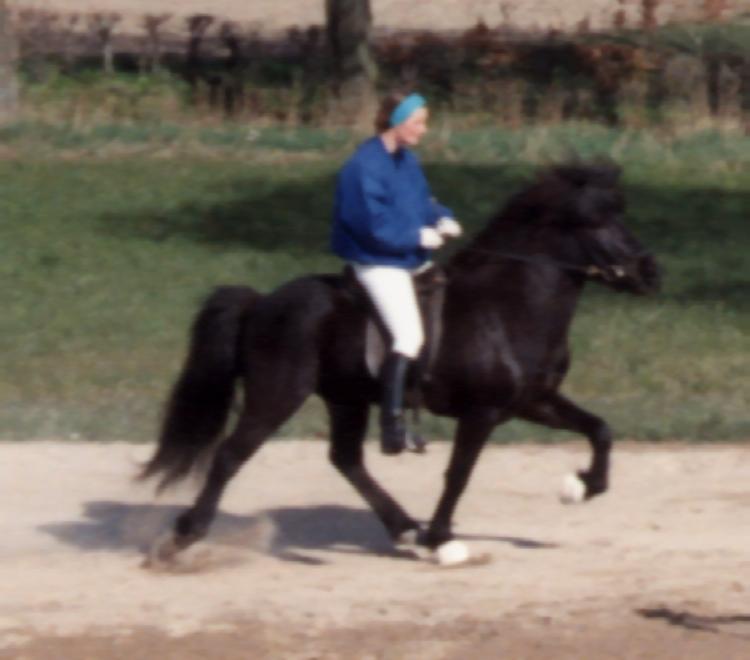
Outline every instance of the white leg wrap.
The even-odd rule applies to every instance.
[[[582,480],[575,474],[568,474],[564,477],[560,493],[560,499],[563,504],[576,504],[584,501],[586,493],[586,487]]]
[[[455,539],[442,544],[435,550],[435,557],[438,564],[442,566],[453,566],[464,563],[470,559],[470,553],[468,547],[462,542]]]

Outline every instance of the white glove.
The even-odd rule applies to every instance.
[[[422,227],[420,230],[420,247],[427,249],[436,249],[442,247],[444,240],[438,230],[432,227]]]
[[[453,218],[445,216],[439,219],[436,226],[437,231],[444,237],[451,238],[456,238],[461,236],[463,232],[461,225]]]

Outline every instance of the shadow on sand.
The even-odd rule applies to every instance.
[[[722,615],[703,615],[683,610],[679,610],[666,607],[644,608],[636,610],[636,614],[646,619],[662,621],[666,624],[687,630],[718,634],[723,634],[746,639],[750,639],[750,615],[744,614]]]
[[[219,512],[211,529],[208,541],[218,545],[255,550],[284,560],[309,564],[327,563],[309,552],[361,553],[414,559],[414,554],[397,550],[386,532],[369,510],[337,505],[315,505],[270,509],[251,516]],[[184,510],[184,505],[131,503],[112,501],[93,501],[85,504],[82,519],[43,525],[40,529],[65,544],[87,551],[132,551],[147,552],[156,537],[170,528],[175,517]],[[497,542],[523,549],[554,549],[558,544],[517,537],[474,534],[457,534],[460,539]]]

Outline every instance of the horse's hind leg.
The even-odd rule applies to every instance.
[[[606,491],[608,487],[610,453],[612,444],[612,433],[605,421],[580,407],[559,393],[554,393],[536,401],[516,413],[521,418],[550,427],[583,433],[588,439],[592,448],[592,459],[588,469],[579,472],[578,476],[585,488],[584,497],[588,499]],[[576,499],[575,495],[571,493],[571,499]]]
[[[414,532],[415,540],[419,529],[419,524],[407,514],[391,496],[371,477],[364,464],[363,457],[363,446],[368,422],[369,408],[367,404],[357,405],[344,405],[327,402],[331,425],[331,443],[329,456],[332,463],[337,469],[352,485],[370,506],[386,528],[392,538],[397,541],[406,539],[409,532]]]
[[[203,488],[192,507],[176,518],[174,529],[174,538],[175,550],[182,550],[205,536],[216,514],[220,499],[227,484],[240,468],[259,448],[274,429],[245,413],[239,421],[235,430],[216,450]]]
[[[287,389],[291,382],[278,380],[278,388],[268,379],[255,380],[247,385],[244,408],[233,432],[220,444],[213,457],[205,483],[193,506],[176,518],[172,536],[158,543],[152,552],[152,559],[156,561],[166,560],[205,536],[216,514],[220,499],[227,484],[246,461],[250,459],[268,437],[299,408],[312,390],[309,378],[300,378]],[[301,363],[298,374],[306,374]]]

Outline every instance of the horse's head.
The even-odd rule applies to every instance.
[[[655,259],[624,224],[625,198],[619,183],[620,167],[609,163],[592,165],[565,165],[548,170],[540,180],[537,189],[542,212],[540,221],[558,243],[557,251],[562,260],[574,264],[591,279],[618,291],[642,294],[652,293],[659,289],[661,280],[660,269]]]

